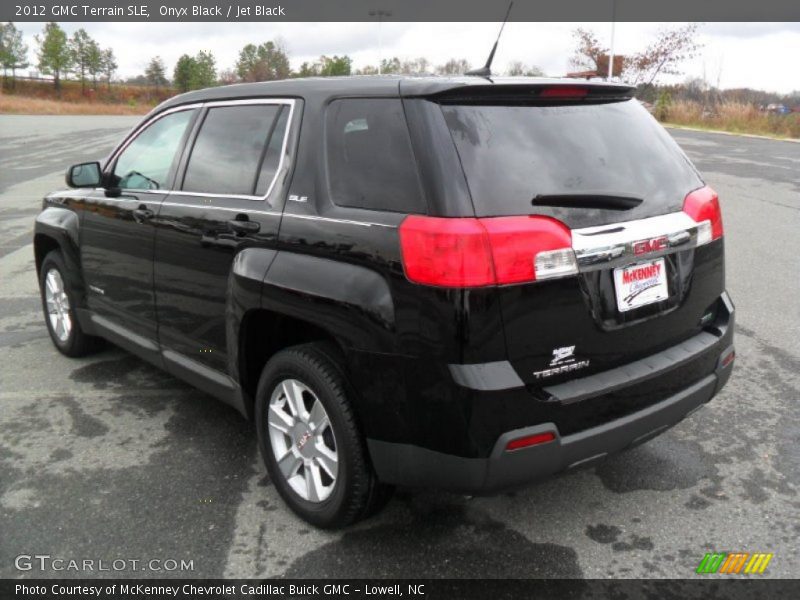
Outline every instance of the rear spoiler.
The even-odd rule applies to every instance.
[[[426,98],[445,104],[549,105],[580,104],[592,104],[624,101],[633,98],[636,88],[617,84],[607,85],[571,83],[548,83],[544,84],[519,84],[467,85],[453,88],[426,96]]]

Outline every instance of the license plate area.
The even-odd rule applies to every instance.
[[[644,306],[665,300],[669,297],[665,258],[660,258],[654,260],[646,261],[627,266],[614,269],[614,279],[617,307],[620,312],[626,312]]]

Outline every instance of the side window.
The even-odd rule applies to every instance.
[[[326,114],[326,145],[330,194],[334,203],[341,206],[411,213],[425,213],[426,206],[421,190],[402,105],[400,99],[341,99],[331,103]]]
[[[277,138],[280,113],[289,111],[282,105],[264,104],[213,107],[209,109],[194,143],[186,169],[182,190],[193,192],[238,195],[256,195],[256,187],[262,188],[261,195],[266,192],[271,179],[262,184],[262,179],[266,179],[262,167],[271,156],[272,138]],[[280,157],[278,152],[275,158],[272,174],[273,177]]]
[[[148,190],[165,189],[168,184],[167,179],[187,127],[195,110],[185,110],[169,114],[157,120],[141,132],[125,149],[117,158],[114,171],[118,187],[125,189],[141,189]]]

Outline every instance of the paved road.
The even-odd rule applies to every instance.
[[[561,476],[521,491],[489,499],[430,493],[400,492],[381,515],[344,532],[324,533],[310,528],[284,509],[258,458],[252,427],[230,409],[123,352],[111,349],[85,360],[66,360],[51,347],[41,320],[30,240],[31,223],[43,193],[62,184],[63,168],[72,162],[104,155],[135,119],[112,117],[1,117],[0,122],[0,527],[0,577],[19,576],[12,563],[17,554],[45,554],[70,559],[193,559],[193,576],[286,576],[687,577],[706,551],[764,551],[776,554],[766,574],[787,577],[800,573],[800,409],[799,261],[800,237],[800,144],[679,131],[672,132],[720,194],[724,203],[729,287],[738,308],[738,367],[723,394],[687,421],[646,445],[610,459],[593,469]],[[123,575],[140,576],[148,573],[127,570]]]

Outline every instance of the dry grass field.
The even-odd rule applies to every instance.
[[[712,110],[707,110],[699,103],[683,101],[676,101],[668,106],[664,122],[670,124],[687,126],[710,130],[717,130],[738,133],[763,135],[782,138],[800,138],[800,113],[781,115],[767,113],[752,105],[732,102],[719,104]]]
[[[0,94],[0,114],[26,114],[49,115],[144,115],[154,106],[138,104],[134,105],[91,102],[72,102],[43,99],[12,95]]]

